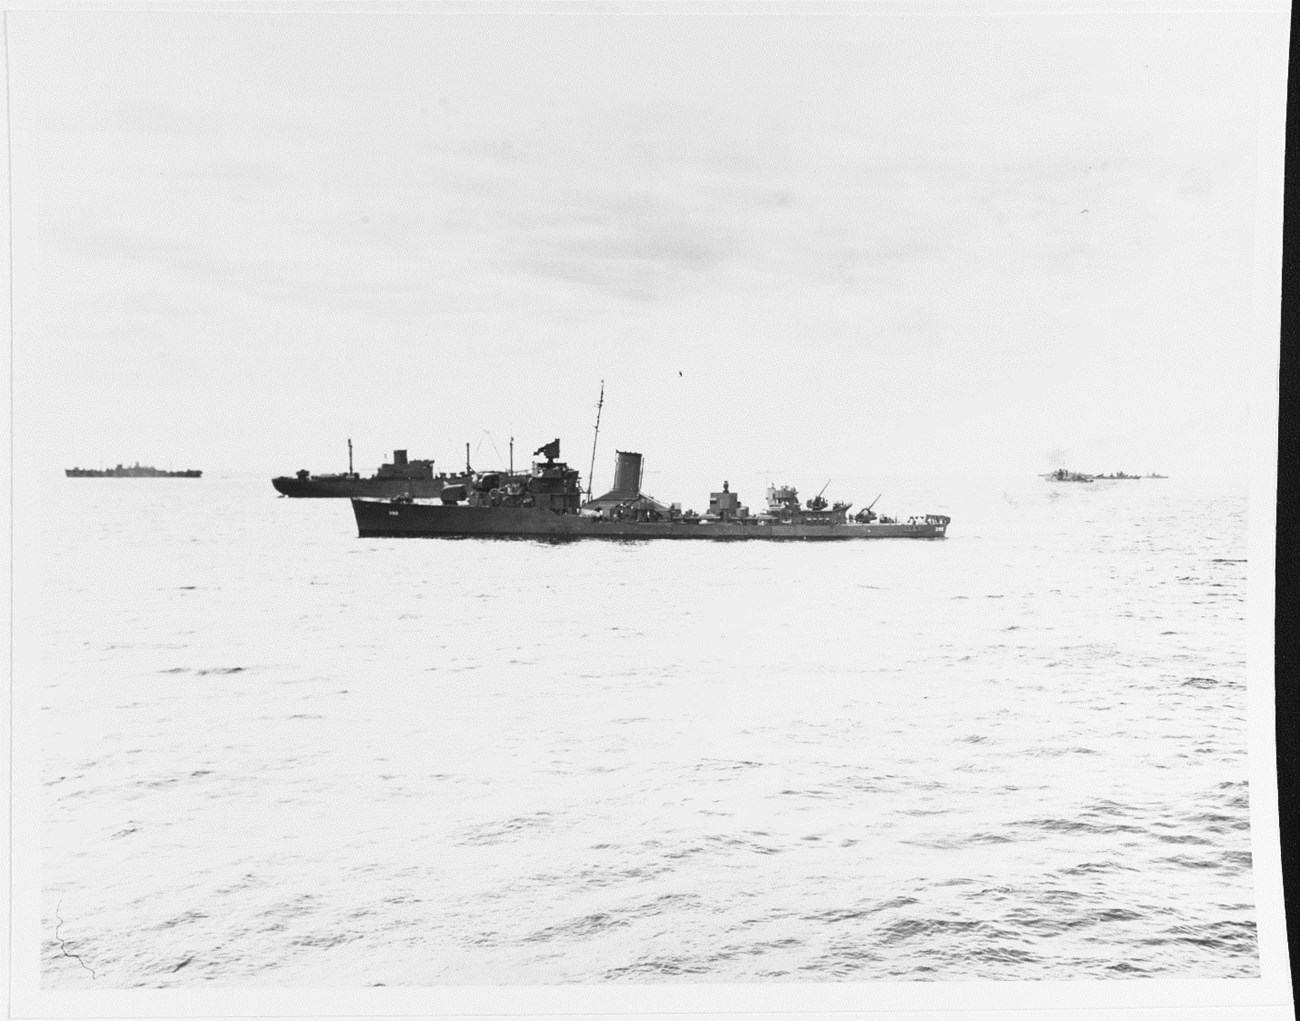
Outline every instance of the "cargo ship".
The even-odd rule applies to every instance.
[[[85,469],[76,467],[65,470],[65,476],[71,478],[96,478],[100,477],[123,478],[200,478],[203,473],[199,470],[170,471],[137,464],[128,467],[120,464],[113,468],[105,469]]]
[[[727,483],[711,495],[707,513],[683,512],[680,504],[665,505],[640,491],[644,462],[641,453],[616,451],[614,488],[600,497],[584,499],[578,472],[561,460],[558,438],[533,452],[544,459],[533,463],[528,475],[506,478],[500,473],[483,473],[443,487],[436,502],[401,496],[388,500],[353,498],[352,504],[360,537],[402,537],[576,539],[840,540],[890,538],[944,539],[950,517],[930,513],[904,519],[877,515],[870,506],[850,516],[851,503],[828,503],[820,493],[801,506],[796,488],[769,485],[765,509],[753,515]]]
[[[352,468],[352,442],[348,439],[348,469],[347,473],[313,474],[304,469],[291,476],[282,476],[271,479],[273,487],[284,496],[300,498],[397,497],[432,498],[440,495],[446,485],[464,483],[474,475],[468,465],[465,473],[435,473],[433,459],[410,459],[406,450],[394,450],[393,461],[383,464],[373,476],[363,477]]]

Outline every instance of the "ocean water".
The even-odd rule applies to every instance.
[[[1229,977],[1258,975],[1250,851],[1245,669],[1245,493],[1173,479],[1069,486],[1037,480],[889,482],[886,512],[952,514],[949,539],[828,544],[358,540],[347,501],[279,500],[264,477],[194,480],[46,480],[43,496],[60,504],[41,540],[41,674],[14,680],[40,693],[42,981],[47,989],[158,987]]]

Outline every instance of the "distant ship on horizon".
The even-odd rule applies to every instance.
[[[1051,472],[1043,474],[1041,477],[1049,481],[1088,483],[1096,481],[1134,481],[1144,479],[1167,479],[1168,476],[1154,473],[1150,473],[1144,476],[1128,474],[1122,471],[1111,474],[1091,474],[1071,471],[1064,468],[1059,468]]]
[[[1064,482],[1091,483],[1094,477],[1084,473],[1076,472],[1063,468],[1059,468],[1054,471],[1041,476],[1049,481]]]
[[[117,478],[200,478],[203,472],[194,469],[175,471],[164,470],[137,463],[131,466],[118,465],[113,468],[103,469],[85,469],[77,467],[65,469],[65,477],[74,478],[106,477]]]

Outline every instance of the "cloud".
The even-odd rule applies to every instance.
[[[386,394],[399,385],[415,405],[426,379],[468,392],[488,378],[499,393],[518,375],[558,386],[570,376],[652,378],[669,361],[699,385],[717,425],[740,420],[779,393],[826,418],[816,436],[795,435],[792,448],[858,429],[902,430],[913,416],[953,423],[951,444],[1011,450],[1032,461],[1049,442],[1072,450],[1092,419],[1113,418],[1146,437],[1211,392],[1223,397],[1208,414],[1229,432],[1239,413],[1245,368],[1228,343],[1248,318],[1254,238],[1254,82],[1248,65],[1264,20],[1242,16],[631,18],[461,15],[294,17],[16,14],[13,24],[14,184],[20,217],[16,254],[35,268],[33,339],[90,394],[116,371],[110,345],[169,351],[183,343],[227,393],[264,392],[274,378],[315,395]],[[700,411],[684,403],[669,416],[647,403],[639,414],[699,423]],[[936,439],[931,456],[962,458]],[[827,398],[828,373],[845,391]]]

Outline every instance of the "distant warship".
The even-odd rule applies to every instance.
[[[1090,483],[1094,480],[1093,476],[1061,468],[1041,476],[1049,481],[1062,482],[1067,482]]]
[[[66,477],[75,478],[109,477],[114,478],[199,478],[203,473],[199,470],[170,471],[137,464],[128,467],[120,464],[113,468],[105,469],[84,469],[76,467],[64,470]]]
[[[850,517],[851,503],[829,503],[820,493],[801,506],[797,491],[791,486],[769,486],[765,510],[753,515],[727,483],[711,495],[707,513],[682,512],[680,504],[665,505],[641,492],[642,454],[617,451],[614,487],[602,496],[584,500],[577,470],[560,461],[560,441],[556,439],[533,452],[541,458],[526,476],[503,477],[502,473],[482,473],[442,487],[436,502],[401,495],[389,500],[354,498],[352,504],[360,537],[478,537],[567,539],[590,538],[622,539],[815,540],[890,538],[944,538],[950,517],[931,513],[904,519],[879,516],[869,506]]]
[[[1143,476],[1128,474],[1122,471],[1111,474],[1097,474],[1093,475],[1070,471],[1062,468],[1040,476],[1049,481],[1068,482],[1119,481],[1117,480],[1134,481],[1144,479],[1164,479],[1168,476],[1152,473]]]

